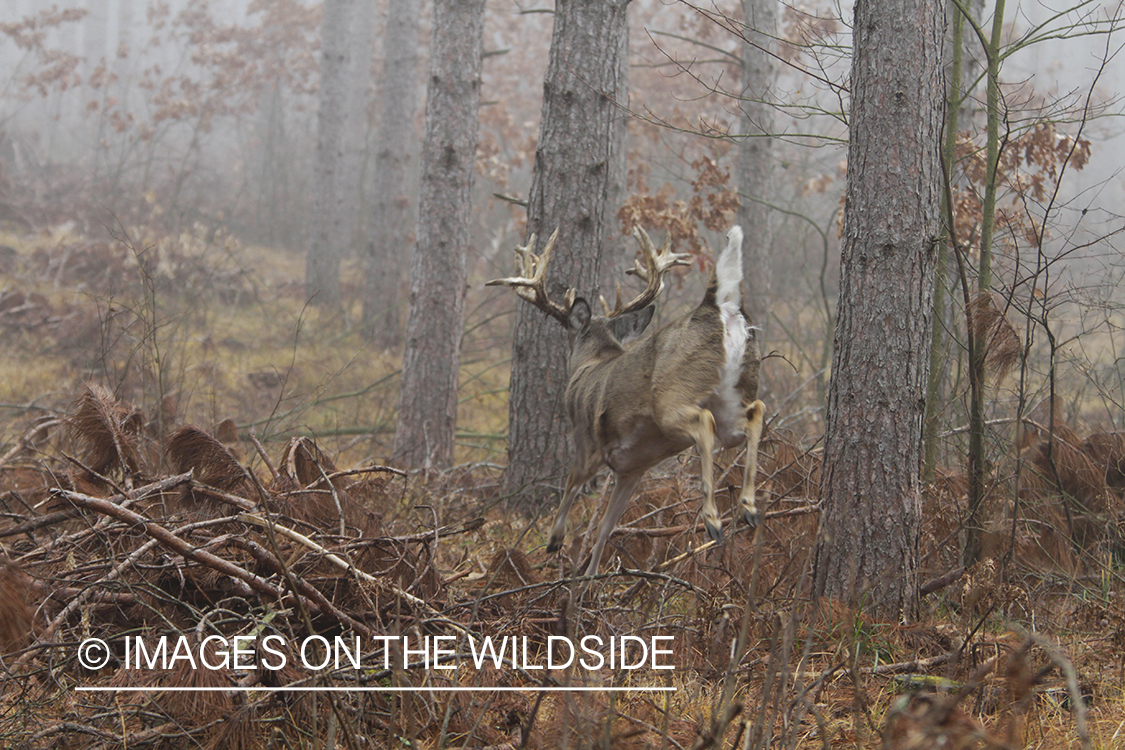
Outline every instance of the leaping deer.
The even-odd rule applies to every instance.
[[[724,449],[746,442],[746,459],[740,503],[744,520],[752,526],[759,521],[754,488],[758,446],[763,425],[764,403],[757,399],[760,363],[755,331],[741,305],[743,231],[737,225],[727,232],[727,245],[718,258],[702,301],[694,310],[653,334],[643,335],[654,313],[652,304],[663,289],[663,275],[674,266],[687,264],[688,255],[671,253],[668,238],[659,254],[642,228],[634,231],[645,261],[636,261],[635,273],[648,284],[644,292],[624,305],[618,288],[616,306],[603,317],[593,317],[589,304],[569,288],[560,304],[549,299],[545,287],[545,272],[558,235],[557,229],[537,257],[534,234],[526,246],[516,248],[517,276],[489,281],[488,285],[509,285],[521,297],[563,324],[571,334],[570,376],[565,395],[575,453],[547,550],[557,552],[565,537],[567,516],[581,486],[605,465],[615,474],[615,483],[585,575],[596,574],[605,545],[647,469],[693,445],[700,453],[704,494],[702,515],[710,538],[721,543],[723,535],[713,491],[713,452],[716,440]]]

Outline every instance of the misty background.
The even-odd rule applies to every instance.
[[[0,13],[0,218],[11,233],[51,238],[59,255],[74,236],[111,244],[126,235],[158,248],[169,238],[186,238],[224,270],[200,276],[202,285],[238,277],[234,294],[302,296],[300,260],[308,250],[314,190],[321,23],[321,4],[291,0],[178,1],[98,0],[45,6],[38,0],[8,0]],[[1051,297],[1073,392],[1094,395],[1092,402],[1074,398],[1070,415],[1111,427],[1123,427],[1120,295],[1123,184],[1119,154],[1121,59],[1114,6],[1090,3],[1062,9],[1024,2],[1009,10],[1002,76],[1008,140],[1047,122],[1056,139],[1080,136],[1089,143],[1089,163],[1057,172],[1028,162],[1025,171],[1048,181],[1045,199],[1007,193],[1009,210],[1048,227],[1043,248],[1020,247],[1021,228],[1011,225],[999,264],[1010,276],[998,286],[1012,292],[1031,252],[1049,259],[1051,272],[1035,294]],[[775,106],[771,131],[775,192],[768,197],[773,298],[765,321],[765,352],[776,352],[763,384],[775,404],[788,406],[781,423],[810,438],[818,433],[831,346],[845,162],[850,6],[818,3],[780,7],[777,81],[770,92],[748,94]],[[719,240],[713,224],[733,221],[722,207],[738,196],[733,170],[742,136],[740,7],[636,0],[630,6],[627,178],[614,206],[626,231],[636,224],[676,230],[686,249],[706,255]],[[412,249],[432,10],[427,2],[415,7],[417,33],[407,145],[398,155],[406,167],[388,213],[375,208],[388,189],[379,183],[381,132],[401,95],[387,96],[388,4],[359,4],[370,17],[349,32],[370,48],[370,65],[357,65],[351,74],[346,161],[354,171],[355,225],[341,274],[344,328],[365,330],[349,355],[378,372],[398,354],[406,302],[406,259]],[[513,301],[480,282],[510,272],[510,248],[524,240],[525,200],[531,179],[551,28],[551,4],[494,2],[487,9],[466,328],[490,334],[477,342],[476,361],[503,362]],[[400,314],[362,327],[362,253],[390,233],[401,257],[390,277]],[[970,33],[962,123],[966,164],[973,160],[983,123],[982,56]],[[132,276],[108,272],[96,306],[104,343],[109,300]],[[610,269],[629,267],[636,246],[624,237],[606,249]],[[672,306],[691,304],[700,281],[689,273],[669,292]],[[965,388],[954,367],[946,382],[950,404]],[[957,350],[957,303],[953,301],[945,325]],[[290,283],[253,281],[253,275],[272,267]],[[973,194],[971,176],[953,175],[953,185]],[[244,366],[238,377],[263,377],[257,364]],[[976,17],[989,24],[990,6],[972,7]],[[1032,361],[1041,340],[1028,337]],[[21,400],[35,395],[13,385]]]

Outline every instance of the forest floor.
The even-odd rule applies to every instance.
[[[771,430],[762,441],[761,490],[767,520],[754,532],[729,521],[736,455],[720,460],[719,500],[730,531],[725,545],[709,546],[698,518],[698,462],[686,456],[667,462],[647,479],[582,600],[575,583],[602,500],[599,485],[572,510],[568,545],[559,556],[544,551],[552,511],[514,513],[500,489],[506,415],[508,299],[488,297],[470,312],[462,370],[457,469],[408,475],[385,464],[394,427],[399,357],[358,333],[355,309],[330,320],[304,300],[300,255],[246,246],[209,229],[167,238],[132,229],[128,241],[93,241],[72,226],[34,234],[0,233],[0,654],[0,747],[702,748],[706,747],[1125,748],[1125,586],[1119,490],[1102,483],[1096,509],[1074,517],[1047,486],[1024,498],[1019,522],[1003,521],[1009,502],[995,497],[984,562],[960,571],[959,519],[964,512],[964,481],[951,472],[925,491],[922,549],[923,610],[907,624],[880,621],[864,611],[809,598],[808,575],[816,531],[817,436]],[[338,659],[318,664],[325,643]]]

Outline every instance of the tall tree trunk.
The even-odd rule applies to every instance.
[[[343,235],[341,173],[344,155],[344,129],[347,89],[349,27],[355,0],[325,0],[322,24],[322,51],[320,75],[317,146],[314,179],[314,211],[311,219],[310,240],[306,270],[306,293],[317,304],[328,309],[338,308],[340,301],[339,267],[346,241]]]
[[[434,27],[428,88],[416,246],[412,255],[410,299],[403,364],[402,387],[393,458],[412,467],[445,468],[452,464],[457,406],[457,391],[466,280],[466,252],[470,244],[471,202],[478,137],[481,60],[485,0],[435,0]]]
[[[84,72],[88,75],[104,61],[107,56],[107,49],[109,22],[109,5],[108,0],[86,0],[87,16],[82,20],[83,34],[83,55],[85,59]]]
[[[131,72],[135,67],[135,60],[143,40],[143,31],[137,28],[134,4],[135,0],[118,0],[117,13],[117,32],[115,45],[110,51],[110,67],[118,75],[118,93],[127,104],[132,82]],[[118,57],[122,51],[128,53],[123,57]]]
[[[752,321],[759,326],[766,326],[772,299],[772,267],[771,248],[773,236],[769,203],[772,199],[774,160],[773,152],[774,110],[771,104],[776,77],[775,60],[777,29],[777,7],[773,0],[741,0],[745,24],[745,41],[743,45],[743,90],[741,131],[746,137],[739,143],[738,160],[738,178],[740,198],[738,221],[746,232],[743,250],[745,274],[745,304]]]
[[[374,172],[374,191],[370,230],[371,242],[367,250],[363,297],[363,328],[387,345],[398,344],[402,335],[400,289],[411,245],[410,234],[413,223],[410,163],[414,134],[414,118],[417,105],[417,53],[419,0],[390,0],[384,45],[385,63],[382,91],[382,113],[377,138]]]
[[[608,216],[607,199],[614,145],[613,131],[621,89],[619,58],[627,31],[626,16],[627,0],[558,0],[545,83],[540,132],[529,200],[528,231],[543,241],[558,227],[560,237],[551,258],[548,288],[574,287],[587,298],[596,297],[602,240]],[[519,304],[514,334],[509,402],[509,464],[505,485],[520,507],[533,508],[552,492],[543,482],[560,484],[568,463],[567,427],[562,398],[568,377],[566,336],[560,325],[529,305]]]
[[[137,31],[134,27],[134,0],[118,0],[117,25],[117,43],[115,48],[111,51],[115,59],[120,49],[124,47],[128,49],[130,56],[135,55],[139,40],[133,39]]]
[[[270,245],[281,242],[288,230],[280,211],[283,203],[281,199],[285,192],[286,174],[285,163],[282,156],[286,151],[286,137],[284,125],[284,104],[279,82],[274,80],[263,95],[257,116],[256,128],[259,145],[254,155],[254,175],[257,192],[254,211],[256,236],[260,242]]]
[[[919,477],[922,424],[925,403],[936,250],[939,237],[940,139],[945,93],[942,72],[945,14],[944,0],[859,0],[855,7],[848,173],[839,311],[828,405],[821,490],[822,514],[815,563],[815,594],[845,601],[878,617],[894,620],[915,615],[918,597],[917,567],[921,515]]]
[[[87,14],[82,21],[84,39],[83,44],[83,54],[85,58],[83,73],[88,84],[102,65],[106,64],[110,22],[109,5],[108,0],[86,0]],[[98,184],[102,176],[102,169],[107,159],[106,141],[104,134],[106,123],[103,116],[85,118],[87,143],[83,144],[92,155],[93,168],[90,174],[94,184]],[[91,102],[104,102],[107,92],[89,87],[84,90],[82,103],[83,110]]]

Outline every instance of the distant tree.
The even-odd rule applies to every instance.
[[[537,235],[542,243],[557,227],[559,236],[548,273],[548,287],[575,287],[586,297],[596,296],[604,228],[610,220],[607,197],[616,141],[613,136],[621,88],[619,57],[624,47],[622,37],[627,34],[627,0],[558,0],[543,94],[543,106],[528,209],[528,233]],[[509,402],[509,464],[505,484],[517,504],[529,509],[553,492],[543,484],[544,480],[559,482],[568,464],[567,430],[562,397],[568,377],[566,336],[560,325],[529,305],[519,305],[514,335]]]
[[[776,77],[775,58],[777,51],[777,4],[771,0],[742,0],[744,24],[744,41],[742,47],[742,71],[741,132],[746,136],[739,142],[737,163],[740,204],[736,220],[746,230],[743,250],[746,288],[745,304],[753,322],[761,327],[766,324],[772,299],[772,260],[771,201],[774,187],[773,170],[774,107],[771,98]]]
[[[410,304],[406,330],[401,396],[393,455],[396,461],[413,467],[444,468],[452,464],[457,406],[457,391],[466,280],[466,253],[470,243],[471,204],[478,140],[481,61],[485,0],[435,0],[433,37],[422,156],[417,241],[411,260]]]
[[[86,0],[87,14],[83,24],[83,53],[86,63],[85,68],[87,75],[104,62],[107,55],[108,32],[110,21],[109,4],[108,0]]]
[[[135,0],[118,0],[117,23],[117,48],[111,51],[113,58],[113,65],[118,75],[124,77],[130,54],[135,54],[135,45],[136,45],[134,24],[135,14],[134,6]],[[124,51],[128,54],[119,54]]]
[[[316,150],[314,173],[314,210],[312,214],[306,272],[306,293],[319,305],[329,308],[337,307],[340,302],[339,264],[348,240],[343,218],[343,195],[340,189],[344,155],[344,125],[346,117],[349,27],[355,0],[324,0],[321,42],[322,46]]]
[[[381,92],[382,109],[375,154],[373,200],[370,227],[370,242],[365,260],[362,322],[364,330],[378,337],[385,344],[399,343],[402,335],[400,288],[409,255],[413,199],[411,192],[410,165],[414,133],[414,119],[417,106],[417,53],[419,0],[389,0],[384,46],[385,61]]]
[[[343,141],[344,157],[341,174],[342,225],[340,234],[347,241],[346,255],[351,256],[353,250],[359,251],[359,212],[369,131],[368,107],[371,101],[372,78],[371,73],[376,26],[377,0],[354,0],[355,4],[349,36],[348,85]]]
[[[915,615],[918,595],[918,548],[921,524],[919,476],[936,253],[940,230],[940,139],[945,98],[942,70],[946,15],[943,0],[860,0],[855,7],[847,186],[838,319],[828,400],[821,489],[822,513],[815,563],[815,594],[845,601],[874,615],[894,620]]]

